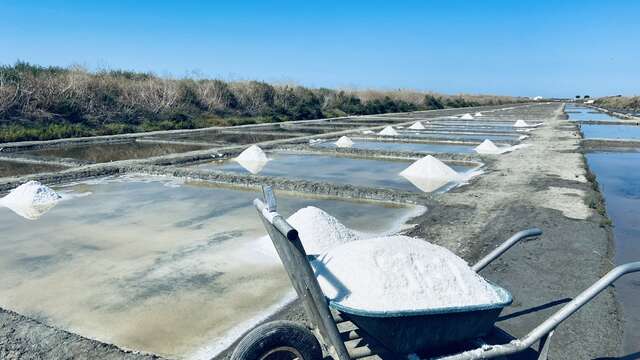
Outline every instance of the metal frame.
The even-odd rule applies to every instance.
[[[321,339],[330,355],[336,360],[348,360],[355,356],[348,352],[335,321],[342,321],[340,315],[332,315],[328,302],[319,285],[296,230],[289,225],[283,217],[276,212],[276,199],[270,186],[264,186],[263,191],[267,204],[258,199],[253,200],[259,215],[276,249],[295,290],[302,301],[307,315],[314,327],[314,331]],[[556,327],[623,275],[640,271],[640,262],[633,262],[616,267],[523,337],[512,341],[506,344],[494,345],[485,344],[475,349],[448,356],[438,357],[439,360],[467,360],[486,359],[518,353],[531,347],[535,342],[539,341],[538,359],[546,360],[550,341]],[[520,241],[524,239],[538,236],[542,234],[541,230],[535,228],[518,232],[471,267],[475,272],[480,271]],[[373,354],[359,354],[358,357]]]

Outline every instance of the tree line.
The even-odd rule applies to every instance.
[[[188,77],[178,79],[158,76],[151,73],[116,70],[89,71],[81,67],[45,67],[22,62],[0,66],[0,142],[114,134],[132,132],[285,121],[356,115],[502,104],[524,101],[524,99],[504,96],[476,95],[447,95],[406,90],[386,91],[364,90],[339,90],[286,85],[275,85],[259,81],[228,81]]]

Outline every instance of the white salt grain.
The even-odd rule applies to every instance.
[[[0,205],[8,208],[17,214],[29,220],[34,220],[38,218],[55,206],[61,198],[54,190],[36,181],[30,181],[10,191],[8,195],[0,199]]]
[[[398,134],[396,130],[391,126],[386,126],[383,130],[378,133],[379,135],[392,136],[397,136]]]
[[[425,129],[424,125],[419,121],[418,121],[409,127],[409,129],[416,130],[421,130]]]
[[[308,206],[297,211],[287,219],[287,222],[298,231],[299,237],[305,249],[308,254],[319,254],[333,247],[352,241],[360,239],[360,234],[340,223],[337,219],[321,209],[312,206]]]
[[[402,236],[393,236],[349,242],[333,248],[311,262],[324,294],[339,305],[366,311],[405,311],[468,306],[499,303],[503,300],[493,287],[469,267],[465,261],[446,249],[419,239]]]
[[[246,149],[237,156],[234,160],[244,168],[253,174],[257,174],[262,170],[269,160],[265,152],[261,148],[256,145],[252,145]]]
[[[350,138],[346,136],[342,136],[336,141],[335,145],[340,148],[347,148],[352,147],[354,143],[353,142]]]

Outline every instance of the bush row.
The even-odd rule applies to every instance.
[[[244,123],[273,122],[353,115],[370,114],[511,103],[524,100],[511,97],[475,95],[445,95],[405,90],[389,91],[351,91],[284,85],[273,85],[258,81],[227,82],[222,80],[192,78],[172,79],[151,74],[117,70],[91,72],[79,67],[44,67],[21,62],[11,65],[0,66],[0,141],[12,141],[122,133],[138,131],[164,130]]]

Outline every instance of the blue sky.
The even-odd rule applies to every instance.
[[[0,5],[0,63],[11,64],[18,59],[42,65],[61,65],[80,64],[89,68],[117,68],[147,71],[180,77],[192,72],[228,80],[255,79],[313,86],[386,89],[409,88],[450,93],[487,93],[532,96],[572,96],[576,94],[606,95],[613,94],[640,94],[640,22],[636,21],[640,10],[640,1],[525,1],[321,1],[36,1],[1,0]]]

